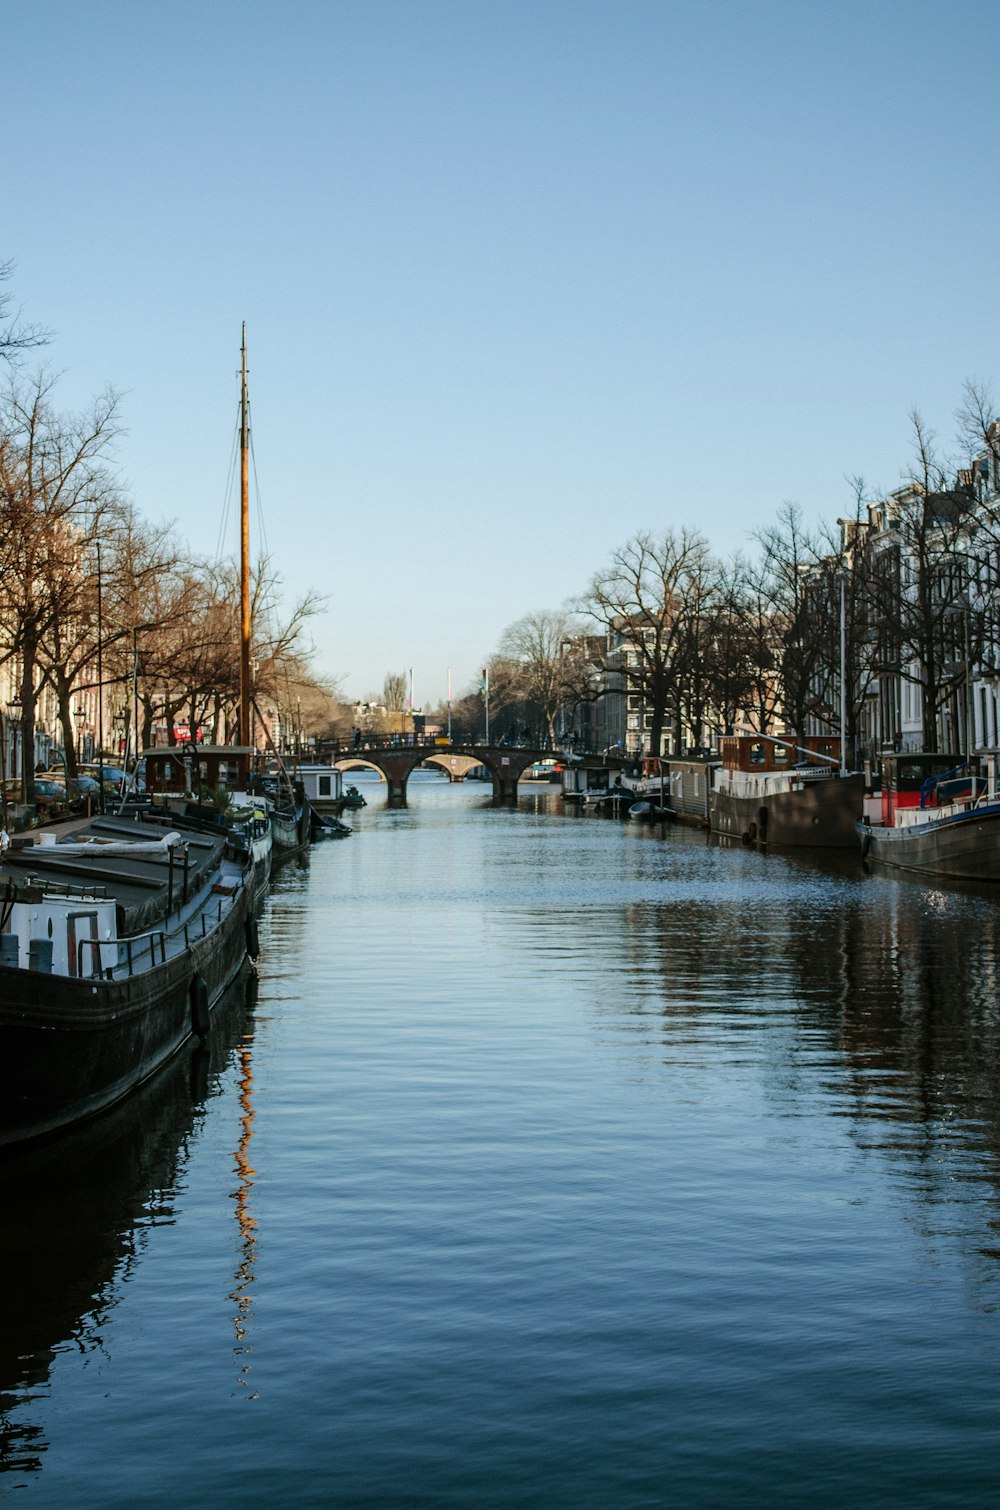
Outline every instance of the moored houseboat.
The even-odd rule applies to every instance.
[[[882,822],[861,821],[856,827],[864,858],[892,867],[923,872],[948,879],[982,881],[1000,881],[1000,794],[998,790],[996,754],[988,756],[988,775],[984,779],[959,756],[948,754],[907,753],[882,757]]]
[[[224,835],[161,827],[154,821],[99,817],[61,841],[49,833],[34,845],[11,846],[0,865],[3,905],[0,920],[0,1146],[31,1140],[77,1123],[113,1105],[150,1076],[192,1036],[205,1038],[210,1012],[257,943],[251,855]]]
[[[346,806],[342,771],[334,766],[317,763],[299,763],[296,768],[297,779],[301,782],[305,800],[313,812],[321,816],[339,816]],[[363,798],[360,805],[365,805]]]
[[[561,773],[562,799],[568,803],[582,803],[589,796],[606,794],[611,778],[610,767],[567,763]]]
[[[251,790],[255,782],[246,774],[257,752],[252,746],[187,744],[154,748],[144,752],[146,793],[154,809],[179,824],[229,834],[232,843],[242,842],[252,861],[250,884],[256,900],[262,897],[269,883],[274,845],[274,830],[263,793]]]
[[[710,829],[715,833],[750,843],[780,847],[851,848],[857,844],[856,824],[863,810],[865,776],[840,772],[837,754],[840,741],[829,737],[808,737],[800,743],[756,734],[726,735],[721,742],[722,765],[716,770],[710,801]]]

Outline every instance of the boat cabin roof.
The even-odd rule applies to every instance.
[[[194,744],[186,741],[172,746],[157,746],[141,752],[139,760],[151,761],[160,761],[178,758],[182,760],[190,756],[209,756],[223,758],[234,758],[244,756],[255,756],[260,753],[255,746]]]
[[[168,913],[168,900],[177,901],[183,884],[186,847],[189,889],[195,889],[202,875],[219,861],[226,837],[180,831],[180,843],[174,846],[172,864],[166,846],[158,853],[149,848],[170,831],[166,826],[124,818],[98,817],[51,842],[37,842],[7,849],[0,865],[0,883],[15,884],[19,894],[30,895],[37,888],[44,890],[71,890],[85,894],[106,896],[117,904],[121,932],[134,932],[151,925]],[[114,845],[114,852],[102,851],[102,843],[94,842],[93,852],[80,850],[89,840]],[[133,855],[126,852],[133,845],[145,847]]]

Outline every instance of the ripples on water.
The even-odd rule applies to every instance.
[[[988,1504],[1000,1487],[997,900],[864,874],[853,857],[825,864],[716,847],[682,829],[660,838],[610,821],[563,816],[554,797],[528,795],[517,814],[485,809],[483,788],[414,777],[409,811],[385,812],[375,789],[351,840],[314,849],[309,868],[280,877],[265,914],[258,1003],[221,1016],[209,1065],[181,1062],[126,1108],[2,1180],[4,1310],[0,1381],[8,1486],[22,1503],[102,1505],[570,1506]]]

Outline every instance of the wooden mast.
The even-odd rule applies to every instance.
[[[250,582],[249,499],[249,431],[246,344],[246,324],[242,322],[241,369],[240,443],[241,463],[241,579],[240,602],[241,611],[239,744],[247,748],[251,743],[251,707],[253,694],[251,672],[251,636],[252,632]]]

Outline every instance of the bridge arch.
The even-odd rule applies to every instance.
[[[454,779],[459,779],[475,766],[483,766],[489,771],[493,785],[492,800],[494,805],[516,806],[518,781],[525,770],[542,759],[551,758],[551,752],[534,748],[530,749],[458,744],[442,747],[436,744],[388,745],[365,743],[359,749],[335,755],[333,763],[342,770],[363,766],[373,767],[381,773],[388,786],[387,805],[391,808],[405,807],[408,779],[414,768],[425,761],[443,766],[450,776],[456,771]],[[451,759],[462,765],[461,777],[457,773],[458,768],[450,765]]]
[[[345,773],[355,770],[373,770],[379,775],[381,782],[386,780],[385,773],[376,762],[359,756],[337,758],[333,763],[334,767]]]
[[[473,756],[446,752],[426,755],[424,763],[428,765],[434,765],[443,769],[452,782],[461,782],[473,770],[483,765],[483,761],[479,758]]]

